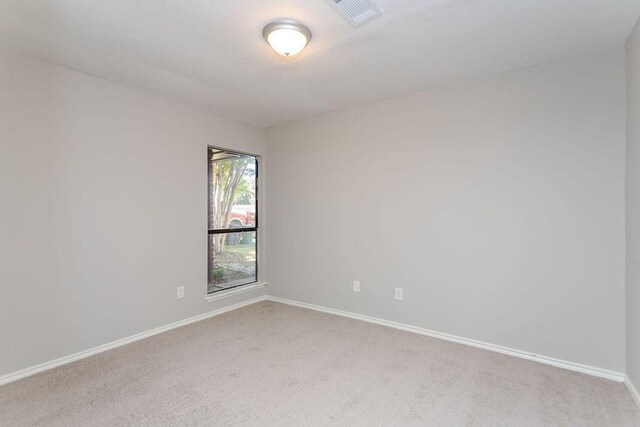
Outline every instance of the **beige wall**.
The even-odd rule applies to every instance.
[[[266,148],[263,130],[127,87],[28,58],[0,53],[0,312],[0,375],[73,353],[262,294],[264,289],[208,304],[203,300],[206,284],[206,145],[222,146],[268,156],[267,245],[261,272],[269,271],[269,294],[392,320],[607,369],[624,371],[624,53],[616,51],[537,67],[356,107],[269,129]],[[638,359],[635,344],[632,314],[627,319],[628,357]],[[627,45],[631,67],[638,51],[637,32]],[[628,269],[628,304],[632,304],[633,286],[633,270]],[[393,287],[404,287],[405,301],[393,300]],[[175,287],[186,285],[186,298],[175,300]],[[360,295],[350,291],[353,279],[363,282]],[[634,92],[634,77],[629,75],[629,100]],[[638,368],[627,362],[628,372],[637,378]],[[630,138],[636,120],[629,118]],[[630,203],[626,215],[635,215]]]
[[[268,129],[269,177],[267,266],[269,270],[269,295],[350,311],[620,372],[624,371],[624,159],[625,149],[624,52],[620,50],[544,65],[449,86],[443,89],[376,102]],[[394,287],[404,287],[405,301],[394,301]],[[362,293],[352,293],[352,280],[362,281]]]
[[[626,305],[627,321],[626,325],[627,349],[627,373],[636,388],[640,391],[640,24],[637,24],[626,45],[627,59],[627,128],[626,193],[627,247],[626,264],[627,268],[626,285]]]
[[[210,144],[264,155],[264,130],[64,68],[2,52],[0,56],[0,312],[0,375],[28,367],[263,294],[263,289],[209,304],[205,302],[207,271],[207,191],[206,146]],[[185,299],[176,300],[176,287],[184,284],[186,291]]]

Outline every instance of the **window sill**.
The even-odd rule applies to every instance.
[[[225,291],[220,291],[206,296],[205,299],[207,302],[211,302],[226,298],[234,295],[265,287],[266,287],[267,283],[265,282],[255,282]]]

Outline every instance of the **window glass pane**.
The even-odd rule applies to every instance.
[[[209,212],[208,216],[209,230],[208,289],[209,293],[257,281],[256,244],[256,231],[258,226],[257,211],[257,162],[256,157],[209,147]],[[237,232],[229,230],[251,228],[253,231]]]
[[[210,186],[209,229],[219,229],[249,227],[256,227],[256,157],[211,149],[210,156]]]
[[[246,232],[214,234],[209,235],[209,280],[208,293],[213,292],[257,281],[256,256],[256,231]]]

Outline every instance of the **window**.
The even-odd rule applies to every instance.
[[[258,236],[257,195],[258,162],[255,156],[209,147],[208,152],[209,197],[208,218],[208,294],[252,283],[257,281],[257,240]]]

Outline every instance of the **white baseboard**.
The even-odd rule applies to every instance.
[[[634,399],[639,408],[640,408],[640,394],[633,384],[630,379],[627,375],[625,375],[625,379],[624,381],[627,388]]]
[[[262,301],[267,299],[266,294],[258,297],[251,299],[196,316],[176,322],[127,337],[67,356],[4,375],[0,377],[0,385],[2,385],[69,363],[100,353],[143,339],[183,326],[203,320],[249,305]]]
[[[105,344],[67,356],[11,373],[0,376],[0,385],[5,384],[109,350],[155,335],[249,305],[266,300],[304,308],[350,318],[384,326],[454,342],[529,360],[620,382],[624,382],[640,407],[640,396],[637,390],[625,374],[617,372],[534,354],[501,346],[429,330],[422,328],[363,315],[272,296],[263,295],[258,297],[160,327],[156,328]]]
[[[422,328],[368,316],[291,300],[271,296],[267,296],[267,300],[341,316],[415,333],[483,349],[545,364],[587,374],[620,382],[625,382],[625,375],[622,373],[558,359],[534,354],[515,349],[510,348],[452,335],[433,331]]]

